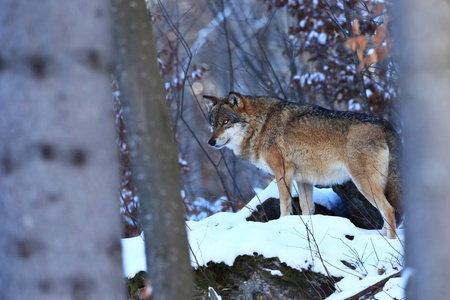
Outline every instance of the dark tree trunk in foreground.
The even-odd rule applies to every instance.
[[[192,299],[192,272],[189,261],[182,201],[180,195],[181,190],[179,168],[177,164],[177,152],[170,124],[163,83],[159,74],[156,51],[151,28],[151,20],[144,0],[130,1],[113,0],[116,19],[115,33],[119,57],[117,76],[122,98],[125,126],[127,130],[131,159],[141,210],[141,221],[145,236],[148,271],[155,299]]]
[[[121,267],[119,201],[118,197],[119,171],[110,83],[110,69],[113,49],[109,1],[102,0],[56,1],[34,1],[2,0],[0,6],[0,195],[0,299],[125,299]]]
[[[397,7],[397,15],[401,21],[401,29],[398,35],[401,39],[396,43],[400,49],[403,98],[402,103],[405,122],[404,173],[405,177],[406,253],[406,263],[408,270],[412,271],[406,294],[408,299],[448,299],[448,284],[450,280],[450,236],[448,232],[450,225],[449,173],[450,167],[450,52],[449,42],[450,14],[450,7],[446,1],[414,1],[401,1],[403,7]]]

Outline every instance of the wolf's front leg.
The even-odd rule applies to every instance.
[[[287,216],[292,214],[292,200],[289,196],[287,199],[283,197],[280,194],[280,217]]]
[[[292,177],[289,173],[283,172],[277,175],[276,179],[280,197],[280,217],[286,216],[292,214],[292,204],[291,191],[292,181],[291,177]]]
[[[314,214],[315,206],[314,208],[313,195],[313,185],[309,183],[305,183],[297,181],[298,190],[300,207],[302,212],[302,215],[310,215]]]

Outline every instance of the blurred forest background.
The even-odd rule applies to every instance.
[[[355,0],[248,0],[238,1],[216,0],[171,0],[167,1],[149,1],[149,12],[152,19],[158,54],[158,60],[164,82],[179,154],[179,163],[183,189],[181,193],[186,209],[186,219],[200,219],[219,211],[237,211],[255,195],[255,189],[264,188],[271,179],[269,175],[257,169],[253,165],[234,156],[230,150],[211,150],[207,144],[210,133],[207,125],[202,95],[224,96],[232,90],[247,95],[268,95],[303,104],[312,103],[333,109],[359,111],[398,121],[397,110],[398,87],[397,66],[392,57],[394,49],[391,27],[394,21],[389,13],[390,5],[387,1]],[[136,218],[138,206],[131,173],[120,101],[120,95],[113,81],[117,115],[116,122],[119,133],[119,144],[122,160],[122,211],[126,237],[137,235],[140,229]]]

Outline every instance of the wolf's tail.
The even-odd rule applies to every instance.
[[[400,145],[400,138],[391,124],[389,124],[387,129],[388,135],[389,159],[388,176],[385,191],[385,195],[388,201],[392,206],[395,210],[396,214],[395,215],[397,225],[401,222],[403,215],[403,197],[401,181],[400,164],[400,158],[401,154]]]

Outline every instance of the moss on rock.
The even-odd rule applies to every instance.
[[[324,299],[335,291],[334,283],[339,278],[330,278],[324,275],[307,270],[300,271],[292,268],[280,262],[278,258],[266,258],[255,253],[253,256],[244,255],[238,256],[232,266],[228,266],[223,263],[214,263],[210,262],[207,267],[199,267],[195,272],[195,285],[197,299],[207,299],[208,291],[208,287],[213,287],[223,299],[308,299]]]

